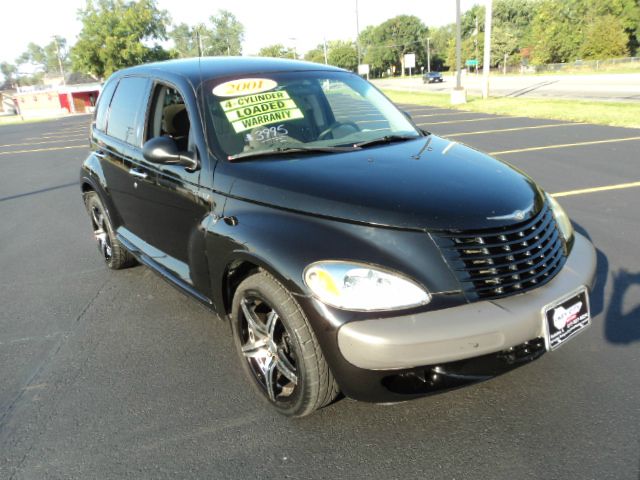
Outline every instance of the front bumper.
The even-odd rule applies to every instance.
[[[504,351],[545,335],[543,317],[543,308],[583,286],[591,288],[595,276],[596,264],[595,247],[584,237],[576,232],[573,248],[563,268],[552,281],[541,287],[523,294],[492,301],[482,301],[446,309],[406,316],[350,322],[341,326],[337,336],[339,351],[346,361],[358,368],[368,370],[404,370],[426,365],[435,365],[460,361]]]

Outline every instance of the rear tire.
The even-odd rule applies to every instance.
[[[260,272],[247,278],[238,286],[232,303],[231,324],[234,341],[245,373],[262,398],[266,399],[281,414],[293,417],[305,416],[328,404],[337,397],[339,390],[314,334],[302,310],[289,291],[267,272]]]
[[[135,259],[122,245],[117,239],[115,235],[109,218],[103,204],[98,195],[95,191],[88,191],[83,195],[86,208],[90,218],[94,235],[98,244],[98,248],[101,253],[106,264],[110,268],[116,270],[131,266],[136,263]]]

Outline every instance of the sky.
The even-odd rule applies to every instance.
[[[263,0],[218,0],[214,2],[204,2],[200,0],[157,0],[158,6],[168,11],[174,23],[185,23],[192,24],[205,21],[219,9],[230,10],[246,28],[242,54],[255,54],[263,46],[280,43],[288,47],[295,47],[298,53],[304,53],[321,43],[325,39],[356,39],[356,0],[322,0],[313,2],[302,0],[282,0],[269,4]],[[19,0],[2,3],[2,24],[0,28],[0,60],[12,63],[26,48],[30,41],[43,46],[50,42],[53,35],[66,37],[69,44],[73,44],[82,27],[77,18],[77,11],[85,5],[85,0]],[[455,21],[455,0],[358,0],[358,15],[360,31],[369,25],[376,25],[397,15],[404,14],[416,15],[428,26],[440,26]],[[475,3],[484,4],[486,0],[462,0],[462,11],[468,9]]]

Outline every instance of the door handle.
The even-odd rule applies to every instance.
[[[129,174],[141,179],[146,179],[148,176],[149,175],[145,172],[143,172],[135,168],[131,168],[129,171]]]

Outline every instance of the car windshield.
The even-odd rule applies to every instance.
[[[264,73],[243,77],[216,79],[203,82],[201,91],[205,101],[209,144],[214,151],[228,158],[263,157],[272,152],[338,152],[348,150],[342,147],[361,148],[366,145],[378,145],[388,141],[401,141],[422,135],[402,113],[376,89],[357,75],[345,72],[311,71]],[[371,142],[380,138],[381,142]]]

